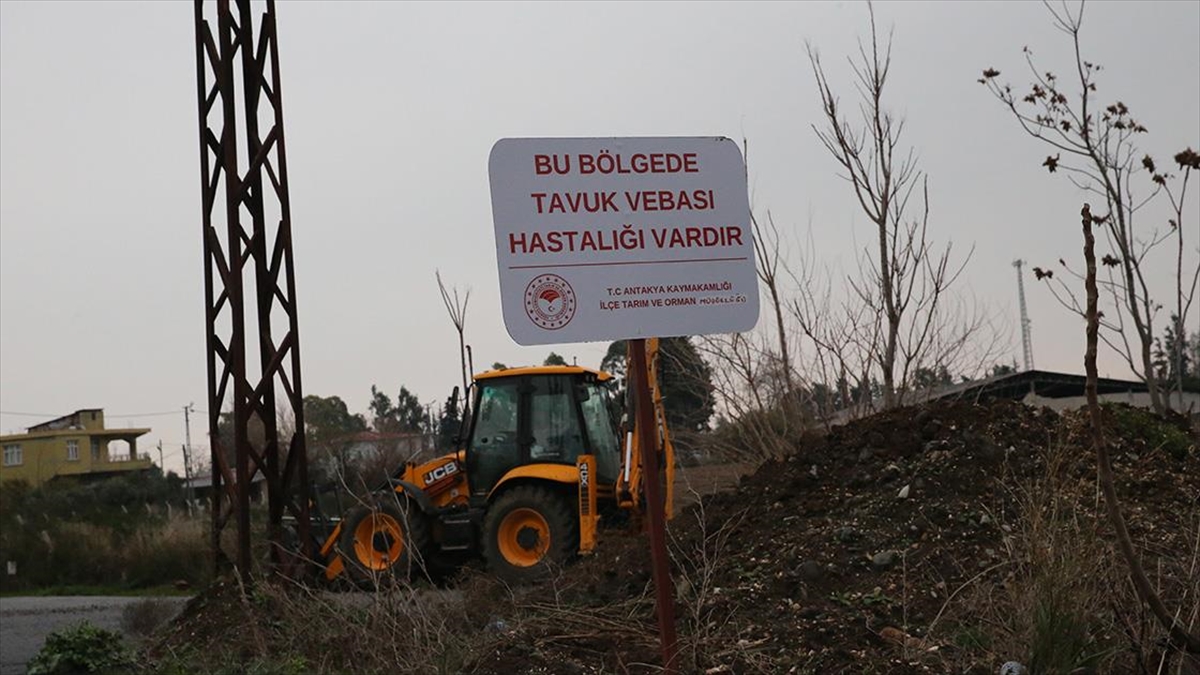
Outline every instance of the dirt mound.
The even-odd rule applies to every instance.
[[[237,646],[230,636],[239,635],[250,640],[249,623],[257,620],[253,612],[248,610],[245,597],[240,586],[234,581],[222,579],[215,582],[189,600],[183,609],[151,645],[144,655],[151,660],[156,660],[169,653],[193,645],[211,645],[225,643],[230,649]]]
[[[1021,584],[1038,552],[1022,550],[1028,505],[1069,496],[1070,506],[1043,505],[1070,512],[1081,531],[1111,542],[1105,523],[1097,517],[1094,460],[1083,441],[1083,416],[1033,409],[1012,401],[982,405],[959,403],[895,410],[803,439],[795,455],[768,463],[743,480],[736,491],[711,496],[678,517],[671,527],[684,669],[713,673],[784,672],[996,672],[1006,646],[987,629],[987,601],[1005,607],[994,590]],[[638,672],[637,663],[654,662],[653,618],[643,542],[606,539],[598,556],[581,564],[559,596],[598,609],[622,606],[633,639],[598,640],[600,630],[576,640],[557,626],[523,633],[482,672],[511,672],[517,655],[530,664],[553,663],[558,672]],[[1153,570],[1162,558],[1192,551],[1200,483],[1200,467],[1193,437],[1184,452],[1148,445],[1145,434],[1110,410],[1107,415],[1118,482],[1131,530]],[[1088,649],[1121,649],[1118,628],[1105,626],[1083,636]],[[1189,599],[1187,577],[1162,580],[1165,592]],[[1103,569],[1118,569],[1119,563],[1105,557]]]
[[[1041,673],[1159,672],[1163,635],[1133,597],[1104,518],[1082,414],[1033,409],[1010,401],[981,405],[950,403],[891,411],[794,441],[795,453],[762,466],[731,490],[709,495],[680,511],[669,530],[683,673],[995,673],[1006,659],[1022,660]],[[192,601],[151,652],[150,664],[172,663],[183,673],[235,668],[267,672],[466,672],[486,675],[661,672],[645,538],[606,530],[598,551],[539,587],[508,588],[486,575],[468,573],[453,590],[401,588],[351,603],[308,592],[259,592],[247,599],[235,585],[217,585]],[[1196,622],[1200,550],[1200,458],[1196,438],[1179,419],[1167,424],[1141,411],[1118,407],[1104,410],[1119,490],[1134,541],[1166,603]],[[739,472],[714,473],[717,485]]]

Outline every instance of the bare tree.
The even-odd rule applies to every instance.
[[[969,255],[960,263],[953,262],[950,245],[935,250],[928,237],[929,207],[927,183],[911,152],[898,150],[903,123],[886,111],[882,98],[890,62],[890,42],[881,49],[872,10],[870,50],[860,48],[861,63],[851,62],[862,98],[863,123],[854,125],[843,116],[815,49],[808,51],[825,112],[824,126],[813,129],[841,167],[860,204],[874,225],[879,247],[858,257],[857,273],[836,289],[832,272],[818,262],[814,245],[805,246],[806,257],[794,269],[784,252],[780,232],[768,210],[765,223],[752,214],[757,272],[773,311],[775,328],[745,335],[709,337],[700,342],[714,370],[714,380],[725,411],[742,419],[749,413],[780,427],[774,418],[803,426],[816,417],[828,425],[840,418],[902,404],[926,371],[972,373],[994,360],[997,342],[985,313],[950,293],[950,288],[965,267]],[[916,218],[905,213],[913,198],[923,201]],[[784,288],[790,277],[795,290]]]
[[[836,276],[828,266],[820,263],[810,225],[803,255],[793,268],[789,268],[796,290],[788,308],[798,332],[801,354],[807,354],[802,367],[809,383],[812,405],[817,416],[829,428],[836,417],[857,417],[875,410],[876,381],[873,375],[879,344],[881,325],[876,311],[865,303],[856,302],[853,292],[840,300],[835,299],[833,280]]]
[[[458,335],[460,348],[460,369],[462,381],[462,390],[465,402],[469,374],[467,366],[468,360],[464,334],[465,328],[465,316],[470,294],[469,288],[460,299],[457,287],[448,292],[440,276],[440,271],[435,271],[435,275],[444,304]]]
[[[1159,597],[1141,565],[1120,509],[1115,488],[1111,461],[1103,433],[1103,426],[1097,394],[1097,350],[1099,326],[1097,272],[1093,225],[1103,225],[1114,217],[1111,213],[1102,217],[1093,217],[1089,204],[1084,204],[1081,212],[1084,240],[1086,303],[1084,313],[1087,321],[1085,359],[1087,404],[1089,413],[1091,441],[1097,457],[1099,479],[1109,519],[1116,533],[1119,548],[1126,561],[1136,591],[1177,646],[1192,653],[1200,653],[1200,638],[1189,633],[1183,623],[1172,616]]]
[[[1052,173],[1061,172],[1076,187],[1103,198],[1110,217],[1103,219],[1101,229],[1112,252],[1100,258],[1107,271],[1107,280],[1097,281],[1109,299],[1110,316],[1100,312],[1101,339],[1124,359],[1132,371],[1146,383],[1153,408],[1160,413],[1170,406],[1153,365],[1154,319],[1162,305],[1153,298],[1145,273],[1149,254],[1175,231],[1178,244],[1176,263],[1176,306],[1180,322],[1184,321],[1196,292],[1200,261],[1191,274],[1184,269],[1182,213],[1188,173],[1200,161],[1190,149],[1175,156],[1185,174],[1177,193],[1166,189],[1174,177],[1157,171],[1153,158],[1140,152],[1134,138],[1148,131],[1120,100],[1100,108],[1096,101],[1096,76],[1103,68],[1083,58],[1080,41],[1084,5],[1081,1],[1074,12],[1063,2],[1060,8],[1045,2],[1056,27],[1070,37],[1074,50],[1073,74],[1062,83],[1054,73],[1039,70],[1028,47],[1023,52],[1033,80],[1027,93],[1021,96],[1009,85],[998,82],[999,71],[988,67],[979,81],[1008,108],[1024,131],[1056,151],[1041,163]],[[1136,224],[1139,211],[1165,190],[1170,196],[1176,213],[1168,229],[1144,228]],[[1035,276],[1047,280],[1058,301],[1082,317],[1087,311],[1063,278],[1054,279],[1052,272],[1035,267]],[[1060,264],[1074,279],[1084,278],[1060,259]],[[1125,321],[1132,321],[1133,343],[1128,338]]]
[[[909,375],[929,359],[943,299],[971,256],[956,264],[951,261],[951,244],[937,250],[928,239],[929,208],[927,178],[918,168],[914,150],[901,148],[900,138],[905,124],[885,108],[884,95],[891,64],[891,39],[881,46],[872,6],[870,10],[871,40],[869,46],[860,45],[859,60],[849,59],[860,100],[861,121],[855,124],[845,115],[827,77],[818,53],[810,45],[808,53],[821,99],[824,116],[821,126],[813,125],[814,132],[841,167],[841,175],[851,184],[860,207],[874,226],[878,244],[861,257],[858,278],[850,280],[853,291],[875,316],[880,344],[872,353],[881,376],[883,406],[889,408],[901,404]],[[915,216],[908,213],[914,195],[922,201]]]
[[[728,460],[759,460],[785,455],[806,427],[807,421],[796,406],[784,405],[787,390],[782,376],[778,373],[779,359],[765,333],[756,333],[697,336],[694,341],[697,351],[709,365],[713,392],[721,420],[717,426],[717,433],[709,438],[718,454]]]
[[[754,215],[753,207],[750,214],[753,231],[753,241],[757,263],[756,270],[759,280],[767,288],[774,314],[779,348],[778,355],[778,368],[781,373],[785,387],[785,401],[790,402],[795,390],[792,359],[789,352],[788,333],[785,327],[783,308],[779,285],[779,274],[780,266],[783,261],[779,232],[769,211],[767,212],[768,228],[764,230]],[[748,141],[743,138],[743,152],[748,178],[749,166]]]
[[[790,436],[803,429],[806,422],[803,418],[785,316],[780,272],[787,269],[779,232],[768,211],[768,228],[761,227],[751,204],[751,220],[758,278],[768,295],[775,319],[775,348],[764,330],[743,334],[699,336],[694,344],[711,369],[711,385],[723,419],[737,427],[737,434],[723,434],[730,441],[719,446],[718,451],[727,458],[776,456],[785,450]],[[743,139],[743,154],[746,160],[747,181],[749,177],[748,141]]]
[[[748,411],[765,409],[763,388],[760,384],[759,350],[751,345],[750,334],[729,334],[696,336],[697,347],[712,368],[714,388],[726,412],[736,417]]]
[[[779,285],[779,271],[781,260],[778,230],[769,211],[767,212],[768,228],[764,231],[752,213],[751,221],[754,232],[754,245],[757,261],[756,269],[760,280],[767,289],[770,298],[776,325],[776,334],[778,346],[777,367],[785,389],[784,393],[785,397],[792,395],[795,389],[792,360],[788,342],[788,332],[785,326],[783,308]]]
[[[1186,342],[1187,338],[1186,322],[1200,282],[1200,262],[1190,271],[1191,277],[1190,282],[1186,280],[1187,271],[1184,262],[1185,243],[1184,238],[1184,202],[1191,172],[1200,169],[1200,155],[1189,147],[1173,157],[1183,173],[1176,190],[1165,178],[1161,177],[1164,191],[1170,203],[1173,216],[1169,221],[1169,225],[1176,235],[1175,292],[1176,305],[1173,317],[1173,344],[1169,352],[1175,377],[1174,385],[1179,398],[1180,411],[1184,408],[1183,398]],[[1148,168],[1153,175],[1154,167],[1152,161]],[[1168,394],[1167,405],[1171,401]]]

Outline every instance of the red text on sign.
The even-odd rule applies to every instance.
[[[581,153],[576,156],[576,166],[580,175],[601,174],[659,174],[700,173],[697,153],[635,153],[628,156],[603,150],[599,154]],[[570,154],[534,154],[533,158],[535,174],[541,176],[553,174],[564,175],[571,173],[572,163]]]
[[[578,155],[578,165],[581,176],[595,173],[606,174],[658,174],[699,173],[696,153],[636,153],[627,157],[619,153],[615,154],[605,150],[595,155],[582,153]]]
[[[603,230],[554,230],[543,232],[513,232],[508,235],[509,254],[522,254],[631,250],[646,249],[648,244],[659,249],[726,247],[743,246],[743,229],[738,226],[717,226],[670,228],[649,228],[650,237],[646,237],[645,230],[626,225],[619,229]]]
[[[711,210],[715,208],[714,190],[646,190],[633,192],[625,191],[623,203],[633,212],[678,211],[696,211]],[[544,193],[531,193],[530,197],[534,200],[537,214],[615,212],[620,211],[616,191],[590,192]]]

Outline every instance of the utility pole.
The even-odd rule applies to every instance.
[[[191,451],[190,428],[190,413],[194,408],[194,402],[183,407],[183,411],[185,416],[185,443],[183,450],[185,469],[185,480],[188,481],[190,487],[191,473]]]
[[[1033,352],[1031,334],[1031,323],[1028,315],[1023,280],[1022,267],[1026,261],[1019,259],[1011,263],[1017,270],[1020,315],[1024,363],[1024,370],[1029,371],[1034,369]]]
[[[163,451],[162,442],[160,438],[157,445],[158,452],[160,456],[160,471],[162,471],[165,477],[165,467],[163,457]]]

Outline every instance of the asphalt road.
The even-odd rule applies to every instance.
[[[25,665],[40,649],[49,632],[86,620],[95,625],[111,630],[120,631],[122,611],[126,606],[144,599],[137,597],[74,596],[52,596],[48,597],[16,597],[0,598],[0,675],[22,675],[25,671]],[[162,598],[177,603],[181,609],[189,598]]]

